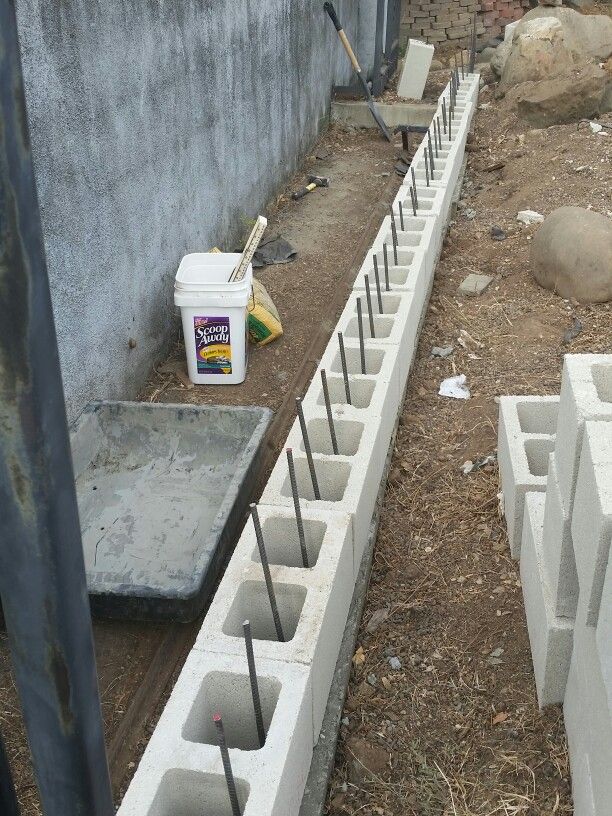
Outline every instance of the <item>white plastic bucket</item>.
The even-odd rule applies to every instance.
[[[174,303],[181,308],[182,322],[189,378],[195,384],[234,384],[243,382],[246,375],[248,348],[248,317],[247,308],[252,286],[252,268],[250,264],[243,280],[235,282],[227,282],[240,257],[239,253],[192,253],[183,257],[178,269],[175,280]]]

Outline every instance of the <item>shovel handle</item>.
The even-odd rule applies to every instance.
[[[358,61],[339,20],[333,5],[331,2],[324,2],[324,9],[330,17],[335,27],[355,71],[359,74],[362,72]]]

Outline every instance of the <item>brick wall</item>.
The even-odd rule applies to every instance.
[[[402,28],[412,37],[437,45],[449,41],[454,41],[458,44],[467,44],[471,35],[474,11],[478,13],[477,30],[478,37],[493,37],[500,33],[506,24],[521,17],[530,7],[530,0],[404,0]]]

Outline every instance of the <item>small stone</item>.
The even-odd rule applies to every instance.
[[[460,294],[467,296],[479,296],[486,290],[493,280],[491,276],[470,273],[461,283],[458,290]]]
[[[453,345],[445,347],[438,347],[436,346],[432,347],[431,354],[432,357],[445,358],[449,357],[454,351]]]
[[[464,213],[465,216],[468,220],[472,220],[476,217],[476,213],[477,214],[475,210],[471,208],[465,208]]]
[[[544,216],[536,211],[530,210],[524,210],[517,213],[517,221],[518,221],[526,225],[529,225],[535,223],[540,223],[544,221]]]
[[[507,235],[504,230],[499,227],[495,225],[491,227],[491,239],[498,241],[502,241],[506,239]]]
[[[373,687],[376,686],[377,680],[376,675],[372,673],[369,673],[367,677],[367,681],[369,685]]]
[[[390,666],[393,670],[400,670],[402,667],[401,661],[395,656],[388,658],[388,662]]]

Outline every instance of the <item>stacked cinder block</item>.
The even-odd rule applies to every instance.
[[[474,13],[478,13],[477,24],[477,35],[497,36],[507,23],[519,19],[530,6],[529,0],[473,0],[409,0],[404,13],[404,25],[409,36],[424,40],[429,43],[436,45],[449,41],[454,41],[461,45],[469,42],[472,32]]]
[[[513,555],[521,559],[521,576],[539,705],[563,702],[570,752],[575,816],[608,816],[612,799],[612,585],[612,563],[610,557],[612,531],[612,355],[567,355],[564,360],[560,398],[504,398],[500,401],[499,456],[503,495]],[[540,438],[540,445],[555,439],[546,470],[534,484],[525,468],[525,446],[530,438]],[[519,406],[530,405],[530,419],[521,425]],[[555,437],[550,436],[553,406],[558,407]],[[525,507],[521,531],[519,525],[521,501]]]
[[[212,715],[222,713],[241,816],[297,816],[315,744],[318,740],[356,580],[370,531],[378,492],[419,333],[450,208],[448,186],[456,181],[471,117],[477,101],[478,75],[464,76],[458,92],[453,131],[445,136],[439,176],[430,183],[418,181],[418,212],[397,205],[406,198],[407,187],[393,205],[394,230],[389,216],[383,222],[301,405],[310,448],[307,453],[299,420],[292,425],[284,445],[292,451],[306,555],[304,560],[287,457],[283,450],[264,490],[258,512],[279,619],[274,620],[253,519],[247,522],[190,654],[119,810],[120,816],[169,816],[180,813],[233,816]],[[256,727],[243,631],[244,621],[250,622],[265,734],[263,746]],[[316,498],[308,455],[312,457],[318,488]],[[342,333],[345,372],[337,333]],[[330,397],[326,406],[322,374]],[[333,417],[334,447],[328,417]]]

